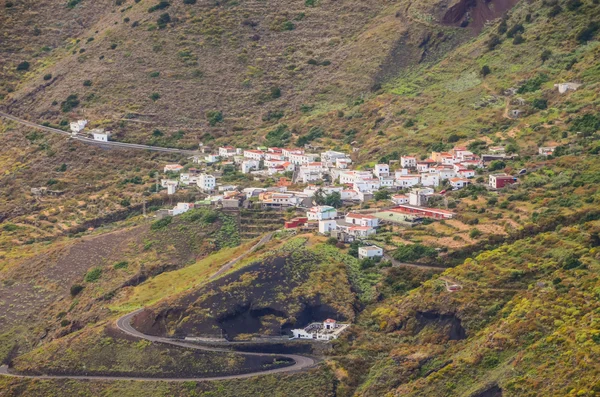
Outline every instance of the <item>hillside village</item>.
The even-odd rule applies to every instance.
[[[377,233],[378,228],[386,224],[408,227],[420,224],[425,220],[443,220],[456,218],[457,214],[454,210],[456,203],[448,204],[448,195],[471,186],[492,191],[503,189],[518,182],[518,177],[528,172],[524,168],[515,175],[497,172],[498,165],[516,156],[506,154],[502,146],[492,146],[479,156],[463,146],[456,146],[448,152],[431,152],[429,156],[409,155],[400,157],[399,161],[377,164],[372,167],[354,167],[351,154],[332,150],[316,153],[297,148],[259,147],[255,149],[245,149],[226,146],[213,149],[203,146],[204,154],[190,157],[188,164],[165,164],[159,188],[167,189],[167,194],[172,195],[179,191],[192,191],[200,193],[204,198],[193,203],[179,203],[172,209],[158,211],[157,216],[178,215],[198,206],[212,206],[226,209],[251,208],[274,209],[291,211],[297,215],[281,224],[282,228],[317,232],[346,243],[366,240]],[[540,160],[553,153],[554,147],[540,148]],[[364,257],[383,256],[375,247],[364,252]],[[230,175],[240,176],[240,185],[230,181]]]

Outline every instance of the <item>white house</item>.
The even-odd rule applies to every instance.
[[[394,187],[395,179],[392,177],[388,176],[386,177],[380,177],[379,180],[379,184],[380,188]]]
[[[352,236],[360,239],[361,238],[365,238],[376,233],[376,231],[373,227],[369,226],[352,226],[347,229],[347,233]]]
[[[263,151],[257,150],[244,150],[243,154],[245,158],[247,158],[259,161],[265,157],[265,153]]]
[[[209,154],[205,156],[205,159],[207,163],[214,163],[219,161],[220,160],[220,156],[216,154]]]
[[[250,159],[251,160],[246,160],[242,162],[241,167],[241,172],[245,174],[249,173],[253,170],[257,170],[259,167],[259,162],[258,160]]]
[[[387,164],[376,164],[373,170],[373,173],[376,177],[389,176],[389,165]]]
[[[337,158],[334,165],[335,165],[335,167],[342,169],[346,169],[352,164],[352,160],[349,158]]]
[[[291,153],[288,158],[288,159],[292,164],[297,165],[305,165],[314,162],[318,158],[318,154],[297,154]]]
[[[407,176],[402,176],[398,178],[396,178],[396,185],[403,188],[411,187],[416,185],[420,183],[420,176],[418,175],[405,175]]]
[[[88,120],[78,120],[78,121],[70,123],[70,130],[75,134],[80,132],[84,129],[88,122]]]
[[[547,147],[539,147],[538,151],[539,155],[545,156],[552,155],[554,152],[556,148],[556,146],[549,146]]]
[[[345,217],[345,222],[355,225],[372,227],[373,228],[378,227],[379,223],[379,219],[374,216],[366,214],[352,213],[348,213]]]
[[[174,216],[179,215],[188,211],[194,207],[194,203],[184,203],[180,202],[171,210],[169,210],[169,215],[170,215]]]
[[[572,90],[574,91],[578,89],[582,84],[578,83],[569,82],[565,83],[554,84],[555,89],[556,88],[557,88],[559,93],[562,94],[566,93],[567,91]]]
[[[391,201],[398,205],[403,204],[407,204],[409,203],[409,199],[408,196],[399,194],[401,195],[394,195],[391,197]]]
[[[424,186],[439,186],[440,180],[440,178],[439,173],[422,173],[421,176],[421,184]]]
[[[180,172],[184,167],[178,164],[166,164],[164,168],[164,173],[171,172]]]
[[[337,323],[336,320],[328,319],[320,323],[312,323],[304,328],[296,329],[292,329],[293,338],[327,341],[337,339],[342,332],[349,327],[349,324],[345,324]]]
[[[329,220],[320,220],[318,224],[319,232],[319,233],[324,234],[328,234],[332,232],[330,231],[336,230],[337,226],[337,222],[336,221],[332,219],[327,219]]]
[[[439,167],[435,170],[438,172],[440,180],[446,180],[452,178],[456,176],[456,172],[453,168]]]
[[[178,185],[177,181],[167,181],[166,186],[168,195],[171,195],[175,194],[177,189]]]
[[[291,155],[299,155],[304,154],[304,150],[300,149],[289,149],[283,148],[281,151],[282,155],[287,159],[289,159]]]
[[[475,175],[475,170],[466,168],[459,168],[456,174],[457,174],[457,176],[464,178],[473,178]]]
[[[409,174],[409,170],[405,168],[401,168],[403,169],[397,170],[395,171],[394,175],[395,179],[396,179],[400,178],[404,176],[408,176]]]
[[[307,218],[310,220],[320,220],[318,221],[324,220],[333,219],[337,217],[337,211],[334,207],[328,206],[315,206],[310,208],[307,212]]]
[[[434,194],[434,189],[430,188],[422,188],[418,189],[416,188],[411,190],[409,194],[409,204],[415,206],[425,206],[430,197]]]
[[[99,141],[107,142],[110,138],[111,133],[107,131],[106,132],[102,129],[94,129],[89,132],[92,134],[94,140]]]
[[[417,165],[417,160],[415,156],[401,156],[401,167],[404,168],[415,168]]]
[[[202,174],[198,176],[197,185],[200,189],[206,192],[209,192],[215,189],[216,184],[216,180],[214,176],[207,174]]]
[[[377,246],[373,245],[369,246],[359,247],[358,251],[358,255],[359,259],[369,258],[382,257],[383,255],[383,249]]]
[[[452,178],[449,180],[453,190],[457,190],[467,186],[467,185],[471,183],[472,182],[468,179],[464,178]]]
[[[237,154],[237,150],[233,147],[229,146],[223,146],[225,147],[220,147],[218,148],[218,152],[219,156],[223,158],[232,157],[236,155]]]

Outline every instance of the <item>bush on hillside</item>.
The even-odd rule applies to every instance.
[[[151,230],[158,230],[162,229],[166,227],[172,222],[172,216],[168,216],[166,217],[156,221],[151,224]]]
[[[171,22],[171,18],[169,14],[167,13],[162,13],[157,20],[157,24],[159,28],[160,29],[161,29],[165,28],[168,23]]]
[[[222,112],[217,110],[207,111],[206,116],[210,126],[214,126],[218,123],[222,122],[224,118]]]
[[[534,92],[540,89],[543,83],[549,81],[549,77],[545,73],[541,73],[528,80],[516,91],[520,94],[531,92]]]
[[[84,281],[89,283],[98,281],[99,280],[102,274],[102,270],[100,267],[96,267],[88,272],[84,277]]]
[[[66,99],[66,100],[61,103],[61,108],[62,112],[66,113],[70,111],[79,105],[80,103],[79,99],[77,94],[70,94]]]
[[[157,4],[153,6],[148,9],[148,12],[153,12],[155,11],[164,9],[169,7],[170,5],[171,4],[167,1],[163,1],[165,0],[161,1]]]
[[[485,77],[491,73],[491,70],[489,66],[488,65],[484,65],[481,69],[480,73],[482,77]]]
[[[29,70],[30,66],[29,62],[25,61],[22,62],[17,65],[16,71],[25,71]]]
[[[84,288],[83,286],[78,284],[75,284],[71,286],[70,291],[70,295],[73,297],[77,296]]]
[[[572,121],[569,129],[573,132],[581,132],[584,136],[588,136],[594,133],[600,129],[600,114],[594,114],[588,113],[576,118]]]
[[[418,243],[413,244],[408,244],[400,245],[396,251],[394,251],[393,255],[394,259],[403,262],[410,262],[418,260],[425,257],[433,258],[437,256],[437,252],[434,248],[425,246]]]

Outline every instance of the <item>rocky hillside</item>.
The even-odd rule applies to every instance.
[[[498,17],[513,5],[514,1],[465,2],[441,1],[418,2],[290,0],[282,1],[243,1],[235,2],[127,0],[93,2],[76,1],[8,2],[0,21],[4,37],[11,37],[0,50],[3,55],[1,95],[5,109],[13,113],[58,124],[61,120],[84,116],[97,125],[112,127],[118,140],[144,142],[156,141],[151,133],[157,128],[165,134],[158,144],[194,147],[199,140],[205,141],[224,136],[240,142],[254,129],[287,116],[296,117],[317,106],[313,101],[317,98],[324,108],[335,108],[363,96],[408,66],[436,59],[480,30],[486,20]],[[49,22],[41,23],[42,15],[53,15]]]

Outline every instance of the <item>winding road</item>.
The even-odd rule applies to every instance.
[[[178,378],[156,378],[144,377],[76,375],[22,375],[11,373],[7,365],[0,366],[0,375],[23,378],[48,379],[93,380],[109,380],[162,381],[176,382],[191,381],[210,381],[248,378],[262,375],[287,372],[296,372],[314,366],[316,362],[312,357],[293,354],[280,354],[253,352],[241,352],[223,348],[209,347],[170,338],[147,335],[135,329],[131,323],[133,318],[145,309],[142,308],[124,315],[116,320],[116,325],[119,330],[128,335],[155,343],[162,343],[196,350],[232,353],[249,356],[262,356],[283,357],[294,361],[294,365],[283,367],[234,375],[206,377]],[[230,268],[258,246],[270,240],[272,232],[264,236],[247,252],[224,265],[214,274],[209,279],[213,279]]]
[[[0,111],[0,117],[16,122],[29,127],[49,132],[61,134],[67,136],[72,139],[88,144],[105,147],[114,147],[127,149],[156,151],[159,152],[176,153],[186,155],[193,155],[198,153],[197,151],[163,147],[151,146],[147,145],[110,141],[104,142],[77,135],[73,135],[69,132],[54,128],[37,124]]]

